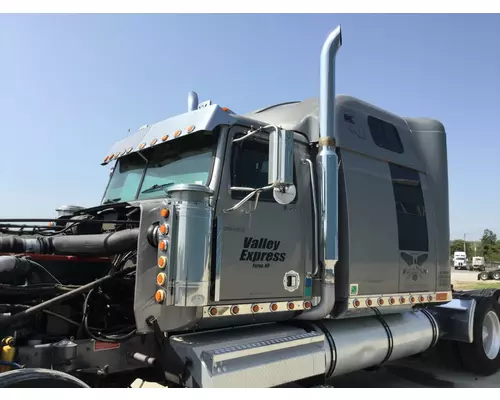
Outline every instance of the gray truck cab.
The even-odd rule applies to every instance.
[[[295,318],[300,312],[321,318],[329,315],[338,318],[371,314],[373,305],[378,305],[382,313],[397,313],[419,306],[434,305],[451,300],[447,231],[437,229],[448,225],[448,217],[445,131],[441,124],[434,120],[401,118],[350,96],[337,95],[334,110],[336,122],[334,160],[327,169],[335,178],[326,186],[331,193],[323,191],[319,119],[319,101],[315,99],[276,105],[242,116],[207,101],[183,114],[144,128],[114,146],[102,164],[117,162],[103,198],[103,203],[127,202],[140,208],[144,247],[139,256],[138,273],[145,277],[137,280],[135,301],[138,325],[146,331],[146,314],[156,314],[162,329],[169,330],[227,325],[226,318],[232,318],[234,324]],[[163,224],[164,234],[158,231],[164,250],[149,248],[146,232],[149,224]],[[334,248],[329,265],[322,251]],[[328,240],[323,239],[325,226],[330,228]],[[160,218],[163,209],[170,217]],[[328,224],[333,215],[338,221]],[[176,312],[176,319],[166,317]]]

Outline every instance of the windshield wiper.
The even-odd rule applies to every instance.
[[[117,197],[119,198],[109,199],[106,200],[102,203],[104,204],[108,204],[117,202],[121,200],[121,197]]]
[[[174,184],[176,182],[169,182],[164,184],[158,185],[160,184],[155,184],[148,188],[142,191],[141,190],[141,194],[144,194],[153,192],[161,190],[169,186]]]

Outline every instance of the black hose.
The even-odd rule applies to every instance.
[[[74,222],[81,223],[81,222],[88,223],[102,223],[119,224],[126,223],[137,224],[140,222],[136,221],[110,220],[94,220],[89,218],[82,220],[77,220],[69,218],[61,218],[43,219],[37,218],[39,219],[8,219],[2,218],[4,219],[0,219],[0,226],[3,226],[3,222],[48,222],[71,223],[76,223]]]
[[[106,335],[102,334],[96,335],[91,332],[91,328],[88,325],[88,304],[90,297],[94,290],[94,289],[90,290],[85,299],[83,306],[83,325],[86,332],[91,338],[97,341],[114,343],[126,341],[136,334],[136,330],[133,326],[132,330],[125,334],[121,335],[116,334],[112,335]]]
[[[54,237],[48,237],[26,238],[10,236],[0,236],[0,252],[15,253],[30,253],[47,254],[72,255],[76,254],[81,255],[106,256],[132,251],[137,248],[137,241],[139,233],[139,228],[135,228],[112,233],[88,235],[81,235]]]
[[[12,324],[20,320],[26,319],[35,314],[62,302],[68,299],[90,290],[100,285],[104,282],[116,277],[120,277],[126,275],[136,269],[135,266],[134,267],[122,269],[122,270],[113,274],[107,275],[94,281],[46,301],[6,318],[0,320],[0,326],[4,326]]]
[[[108,234],[84,235],[56,237],[49,239],[54,250],[55,254],[80,254],[105,256],[129,252],[137,248],[137,241],[139,234],[139,228],[135,228],[116,232]]]

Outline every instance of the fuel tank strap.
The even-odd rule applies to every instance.
[[[326,374],[325,378],[327,379],[331,378],[335,370],[337,362],[337,350],[335,342],[332,336],[327,328],[320,322],[315,322],[315,324],[324,334],[328,341],[330,346],[331,360],[330,366]]]
[[[387,353],[384,359],[380,362],[379,366],[381,366],[387,362],[390,358],[393,352],[394,346],[394,338],[391,330],[389,326],[378,309],[374,308],[372,308],[377,318],[386,331],[388,339],[388,348]]]
[[[421,309],[420,311],[427,317],[431,325],[433,332],[433,339],[431,344],[430,347],[434,347],[437,343],[439,338],[439,329],[436,321],[430,312],[426,309]]]
[[[337,363],[338,356],[337,353],[337,348],[333,337],[328,329],[319,321],[309,322],[305,321],[293,320],[288,322],[285,324],[303,329],[307,332],[312,332],[316,330],[315,328],[320,329],[325,336],[329,344],[331,360],[330,366],[328,370],[325,375],[325,379],[331,378],[335,370]]]

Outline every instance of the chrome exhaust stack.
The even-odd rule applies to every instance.
[[[320,137],[318,142],[319,150],[316,161],[319,184],[319,222],[320,226],[318,255],[323,267],[322,273],[321,299],[318,305],[298,316],[297,319],[314,320],[325,318],[333,309],[335,302],[335,274],[334,269],[338,259],[338,159],[335,149],[335,57],[342,44],[342,37],[341,28],[339,25],[327,38],[322,48],[320,63]]]

